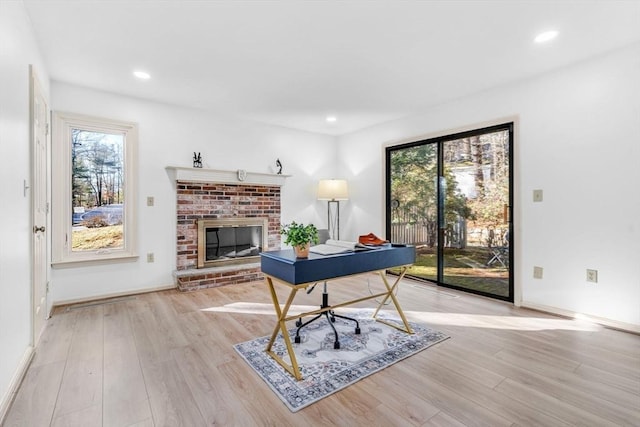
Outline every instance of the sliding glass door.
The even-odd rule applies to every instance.
[[[443,285],[513,302],[511,218],[513,123],[507,124],[386,148],[387,186],[387,238],[393,242],[416,245],[418,255],[416,264],[409,271],[408,275]]]

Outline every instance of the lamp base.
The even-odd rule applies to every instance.
[[[329,200],[328,203],[328,208],[327,212],[328,220],[328,228],[331,239],[338,240],[340,239],[340,202],[336,200]],[[332,204],[336,204],[333,210],[332,208]]]

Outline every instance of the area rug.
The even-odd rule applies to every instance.
[[[370,375],[448,338],[444,333],[410,322],[414,334],[408,334],[371,319],[371,311],[359,311],[355,315],[348,313],[352,317],[357,317],[360,323],[361,334],[355,335],[353,322],[337,318],[334,325],[338,331],[341,347],[338,351],[334,349],[334,334],[327,321],[324,317],[303,328],[301,332],[301,343],[293,345],[303,379],[299,382],[266,353],[265,349],[270,337],[266,336],[234,345],[236,350],[286,405],[291,411],[295,412]],[[272,349],[286,362],[291,363],[281,334],[279,334]],[[397,319],[381,315],[386,321],[402,323]],[[292,340],[295,335],[296,327],[289,330]]]

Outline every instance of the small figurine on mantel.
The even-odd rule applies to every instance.
[[[278,157],[276,161],[276,166],[279,168],[277,172],[277,174],[282,174],[282,164],[279,159]]]
[[[193,154],[193,167],[196,168],[202,168],[202,162],[201,153],[199,152],[198,151],[197,155],[195,151]]]

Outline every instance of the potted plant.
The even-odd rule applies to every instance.
[[[281,226],[280,234],[285,236],[285,239],[284,243],[291,245],[294,249],[297,258],[307,258],[309,254],[309,250],[311,243],[315,244],[318,243],[318,229],[312,224],[305,225],[303,224],[299,224],[294,221],[290,224],[286,224]]]

